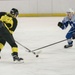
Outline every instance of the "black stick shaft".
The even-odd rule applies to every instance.
[[[65,41],[68,39],[64,39],[66,40],[62,40],[51,44],[38,48],[31,51],[33,52],[44,48],[57,44]]]

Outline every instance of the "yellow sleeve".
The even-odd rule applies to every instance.
[[[2,16],[0,20],[4,23],[5,27],[6,27],[12,35],[13,31],[9,29],[13,27],[13,22],[12,17],[8,16],[9,15],[5,15],[3,16]],[[10,25],[10,27],[7,26]]]

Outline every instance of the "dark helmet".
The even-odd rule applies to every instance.
[[[16,17],[19,13],[19,12],[16,8],[12,8],[10,11],[10,12],[12,15],[16,15]]]

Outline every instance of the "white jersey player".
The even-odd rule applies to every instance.
[[[68,15],[65,17],[64,18],[62,21],[63,22],[58,22],[58,26],[63,30],[67,28],[69,24],[71,27],[67,34],[66,33],[66,37],[68,44],[69,45],[65,45],[64,48],[68,48],[73,46],[73,43],[72,38],[75,39],[75,15],[73,10],[71,9],[69,9],[66,14]]]

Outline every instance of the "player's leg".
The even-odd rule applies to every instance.
[[[73,37],[73,29],[70,29],[66,36],[66,37],[68,44],[69,45],[65,45],[64,48],[68,48],[73,46],[72,35]]]
[[[1,57],[1,52],[6,42],[1,36],[0,38],[0,59]]]
[[[19,58],[18,55],[18,47],[14,40],[13,36],[12,35],[7,37],[9,37],[9,39],[7,39],[7,41],[10,45],[12,49],[12,53],[13,59],[15,62],[16,60],[19,61],[23,60],[23,58]]]
[[[15,62],[16,60],[19,61],[23,60],[23,58],[19,58],[18,55],[18,48],[17,44],[16,44],[14,39],[12,35],[6,30],[7,32],[5,36],[4,36],[6,41],[9,43],[12,49],[12,53],[13,59]]]
[[[72,39],[75,39],[75,30],[72,35]]]
[[[2,32],[3,24],[0,20],[0,59],[1,57],[1,51],[3,48],[6,42],[4,39],[2,35],[3,31]]]
[[[7,29],[3,24],[3,23],[0,22],[0,25],[3,25],[0,27],[0,31],[3,33],[0,33],[1,36],[8,42],[12,49],[12,54],[14,62],[15,61],[17,61],[15,60],[20,61],[24,59],[18,57],[18,47],[16,43],[15,42],[14,38],[13,37]]]
[[[0,52],[1,52],[6,42],[3,37],[0,36]]]

